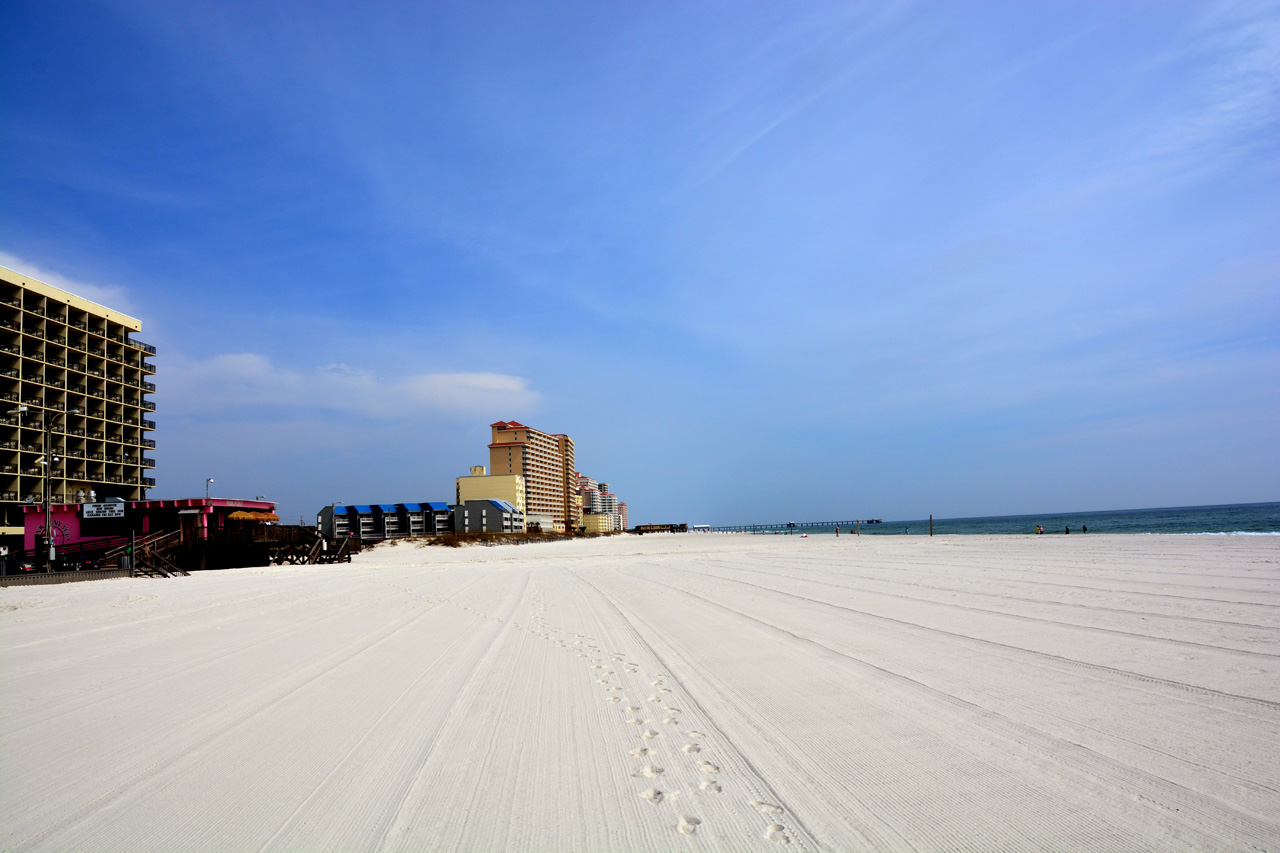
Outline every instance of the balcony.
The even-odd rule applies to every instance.
[[[139,461],[142,467],[147,468],[153,468],[157,465],[153,458],[145,457],[139,457]]]
[[[139,478],[140,484],[145,487],[155,487],[155,479],[148,477]]]
[[[137,443],[144,447],[152,449],[156,448],[156,441],[149,439],[140,439]]]
[[[155,431],[156,427],[155,422],[147,419],[142,419],[140,424],[142,429]]]
[[[157,354],[157,351],[155,347],[138,340],[130,338],[126,342],[130,345],[151,355]]]
[[[153,412],[156,410],[156,405],[153,401],[145,400],[141,404],[141,408],[146,411]]]

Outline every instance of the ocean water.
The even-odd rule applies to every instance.
[[[944,519],[935,518],[933,524],[934,534],[1033,534],[1037,525],[1044,525],[1046,535],[1063,535],[1068,526],[1072,534],[1079,534],[1086,525],[1089,533],[1263,535],[1280,535],[1280,503],[1244,504],[1066,513],[1048,513],[1008,516]],[[902,535],[909,529],[911,535],[929,535],[929,522],[927,518],[891,521],[861,526],[862,535]],[[797,531],[807,533],[834,533],[834,528],[817,528]]]

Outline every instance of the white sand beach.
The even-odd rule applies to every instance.
[[[1280,838],[1280,536],[781,537],[656,534],[514,547],[423,548],[405,544],[368,551],[350,565],[272,568],[0,590],[0,849],[7,851],[460,851],[885,850],[1063,851],[1278,850]]]

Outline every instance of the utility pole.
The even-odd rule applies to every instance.
[[[45,518],[44,529],[46,544],[45,552],[46,564],[46,572],[52,572],[54,557],[54,543],[51,524],[51,497],[52,465],[51,442],[51,426],[48,422],[48,417],[46,413],[43,434],[43,445],[45,472],[44,493],[44,502]]]

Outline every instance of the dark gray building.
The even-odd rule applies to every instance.
[[[487,499],[468,501],[453,507],[453,530],[459,533],[507,533],[524,531],[524,515],[508,501]]]

